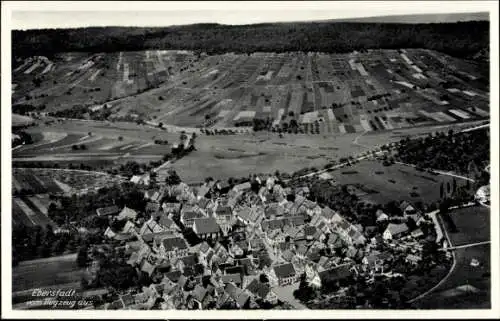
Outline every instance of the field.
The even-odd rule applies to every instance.
[[[88,189],[97,188],[117,182],[122,178],[112,176],[105,173],[90,172],[86,171],[71,170],[47,169],[13,168],[13,186],[14,192],[19,192],[22,190],[33,191],[29,194],[41,194],[68,193],[77,192]]]
[[[490,308],[491,304],[490,298],[491,288],[491,278],[489,274],[491,268],[490,243],[466,248],[455,249],[456,265],[449,277],[441,286],[428,296],[416,302],[415,306],[428,309],[437,308],[458,308],[456,309]],[[448,235],[453,245],[461,245],[468,244],[490,240],[490,211],[487,207],[471,207],[454,210],[450,213],[457,228],[458,233],[451,233],[447,226]],[[470,265],[472,259],[476,259],[481,263],[476,268]],[[467,290],[469,291],[458,288],[466,285],[472,286],[478,290]]]
[[[46,105],[46,111],[55,111],[65,109],[77,105],[84,105],[90,107],[156,87],[170,77],[179,73],[181,68],[187,67],[194,59],[193,54],[188,52],[168,51],[156,51],[109,53],[105,54],[69,53],[58,54],[52,61],[44,57],[33,57],[26,60],[13,67],[13,84],[15,84],[15,90],[13,94],[14,105],[19,104]],[[42,80],[37,85],[36,79]]]
[[[286,128],[295,121],[302,133],[336,136],[348,133],[376,132],[409,127],[484,119],[489,117],[489,85],[482,66],[457,59],[429,50],[410,49],[406,50],[372,50],[362,53],[339,54],[305,53],[256,53],[248,55],[227,54],[198,57],[191,52],[161,51],[127,52],[94,55],[69,53],[60,55],[43,77],[38,88],[31,81],[45,71],[40,66],[26,73],[35,63],[48,64],[39,58],[14,71],[13,82],[17,85],[14,95],[14,111],[16,104],[46,105],[46,111],[59,110],[82,104],[96,111],[107,101],[112,113],[109,119],[123,117],[142,118],[151,122],[190,127],[205,126],[217,128],[252,125],[254,119],[270,119],[275,127]],[[26,96],[39,97],[26,100]]]
[[[491,239],[490,234],[490,218],[491,212],[489,208],[476,206],[453,210],[450,214],[458,230],[456,233],[448,233],[451,241],[454,246],[487,241]]]
[[[12,217],[14,225],[37,226],[45,227],[50,224],[53,228],[58,227],[47,215],[50,203],[49,194],[63,194],[80,193],[106,186],[124,180],[121,178],[102,173],[74,170],[46,169],[18,168],[13,168],[12,185],[14,196],[12,202]]]
[[[60,288],[67,287],[77,290],[80,288],[80,282],[84,271],[76,266],[76,253],[62,256],[21,262],[18,266],[13,267],[12,273],[13,275],[12,291],[13,297],[13,304],[35,299],[30,295],[33,288],[52,288],[56,289]]]
[[[340,184],[361,184],[360,188],[356,189],[358,196],[362,199],[382,204],[386,203],[391,200],[403,200],[420,201],[427,203],[438,201],[440,198],[440,187],[441,183],[447,184],[448,181],[452,185],[453,178],[445,175],[435,175],[406,166],[398,164],[394,164],[390,166],[383,166],[382,162],[376,161],[364,160],[351,166],[338,169],[329,172],[334,182]],[[457,179],[457,186],[465,185],[465,181]],[[416,193],[412,197],[411,193]]]
[[[448,124],[407,128],[396,131],[372,132],[362,135],[351,133],[336,136],[324,135],[286,134],[281,137],[276,133],[262,132],[233,135],[205,135],[200,133],[196,141],[196,150],[172,165],[187,182],[199,182],[210,176],[221,178],[238,177],[246,177],[250,173],[270,173],[278,170],[289,173],[307,167],[321,168],[331,160],[358,154],[384,144],[398,141],[407,135],[426,135],[430,132],[446,131],[450,128],[459,129],[465,124]],[[13,151],[13,160],[16,167],[22,167],[23,162],[57,163],[61,165],[85,163],[104,170],[111,165],[133,160],[139,162],[158,160],[171,151],[172,143],[178,142],[179,138],[178,132],[133,123],[74,120],[60,120],[50,124],[42,123],[27,130],[32,136],[40,137],[31,145],[25,145]],[[155,139],[168,140],[168,145],[153,144]],[[86,150],[73,150],[72,145],[86,145]]]
[[[491,307],[491,279],[489,275],[490,271],[490,244],[456,250],[456,254],[457,264],[450,276],[439,288],[428,296],[414,303],[415,307],[426,309],[444,308],[451,309],[487,309]],[[470,285],[479,290],[478,292],[460,290],[459,286]],[[477,267],[473,267],[469,264],[474,257],[482,263]]]

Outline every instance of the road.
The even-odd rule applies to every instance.
[[[292,305],[295,308],[301,310],[305,310],[309,309],[309,308],[301,303],[301,302],[294,298],[293,293],[299,286],[299,282],[294,283],[294,284],[286,286],[281,286],[275,287],[272,289],[273,291],[278,297],[281,301],[285,301]]]
[[[457,264],[456,255],[454,251],[452,251],[452,265],[450,269],[444,278],[437,284],[433,287],[427,291],[412,299],[406,302],[408,303],[412,303],[425,297],[439,287],[445,282],[446,282],[452,273],[455,269]],[[443,224],[441,216],[440,218],[439,216],[438,220],[444,233],[447,240],[448,244],[452,244],[447,231]]]
[[[478,246],[486,244],[490,244],[492,242],[490,241],[481,241],[483,242],[479,242],[462,245],[458,246],[454,246],[446,248],[446,250],[451,250],[467,248],[472,247]]]
[[[475,182],[476,181],[472,179],[464,176],[459,175],[449,171],[448,172],[439,170],[432,169],[428,169],[426,170],[430,170],[441,175],[449,176],[466,180],[473,182]],[[407,166],[416,168],[418,166],[411,164],[405,163],[397,161],[395,161],[395,163]]]

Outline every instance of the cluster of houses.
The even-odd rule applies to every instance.
[[[123,228],[115,230],[110,226],[105,232],[105,236],[122,242],[128,264],[155,280],[151,285],[134,294],[123,295],[119,300],[107,304],[104,308],[150,308],[159,302],[162,309],[212,309],[261,307],[264,303],[279,309],[279,298],[273,289],[297,283],[303,274],[311,286],[319,288],[332,282],[342,285],[358,275],[372,277],[378,273],[390,273],[391,255],[380,250],[382,245],[389,245],[407,253],[407,264],[418,264],[422,258],[422,247],[420,242],[425,236],[419,226],[429,220],[409,203],[401,202],[402,216],[394,219],[380,210],[376,213],[378,227],[365,227],[350,222],[335,211],[309,200],[309,187],[283,187],[274,176],[230,186],[224,182],[210,182],[198,187],[191,187],[184,183],[146,191],[144,197],[148,201],[145,212],[140,215],[129,207],[119,208],[115,206],[96,210],[99,216],[111,216],[122,223]],[[381,226],[386,226],[382,233],[376,231]],[[409,217],[416,223],[406,225]]]

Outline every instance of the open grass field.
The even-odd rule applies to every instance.
[[[20,262],[18,266],[13,267],[12,273],[13,277],[12,289],[13,295],[13,303],[17,303],[31,299],[33,299],[30,295],[34,288],[56,289],[68,286],[77,290],[80,288],[80,282],[84,271],[76,265],[76,254],[69,254],[61,256]]]
[[[441,183],[447,184],[448,182],[452,184],[453,178],[448,176],[440,175],[435,175],[414,169],[414,168],[398,164],[394,164],[390,166],[383,166],[382,162],[368,160],[364,160],[351,166],[338,169],[329,172],[334,182],[340,184],[361,184],[359,196],[362,199],[369,200],[377,203],[384,204],[391,200],[401,200],[420,201],[427,203],[438,201],[440,198],[440,187]],[[457,180],[457,186],[465,185],[465,181]]]
[[[233,135],[205,135],[200,133],[196,141],[196,151],[173,164],[174,168],[179,171],[179,175],[188,181],[199,182],[210,176],[220,178],[245,177],[252,173],[270,173],[278,170],[289,173],[307,167],[321,168],[330,161],[358,154],[384,144],[398,141],[407,135],[426,135],[430,132],[447,131],[449,127],[457,130],[466,124],[449,124],[407,128],[396,131],[370,132],[362,135],[354,133],[327,135],[286,134],[281,137],[276,133],[262,132]],[[37,126],[27,129],[30,134],[40,138],[33,145],[26,145],[13,151],[13,161],[17,167],[22,167],[23,162],[59,163],[59,165],[84,163],[98,166],[104,170],[111,165],[129,161],[146,162],[158,160],[171,151],[172,143],[178,142],[180,133],[149,126],[123,122],[107,122],[76,120],[60,120],[51,124],[41,123]],[[153,144],[155,139],[168,140],[168,145]],[[72,145],[86,145],[86,150],[73,150]]]
[[[473,206],[475,207],[470,207],[453,210],[450,215],[457,228],[457,232],[453,233],[449,232],[448,234],[453,245],[455,246],[486,241],[491,240],[490,233],[490,220],[491,212],[489,208],[481,206]]]

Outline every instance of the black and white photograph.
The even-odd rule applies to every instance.
[[[2,4],[2,316],[57,318],[65,316],[193,318],[239,318],[383,317],[499,316],[498,125],[498,1],[277,1],[273,2],[7,1]]]

